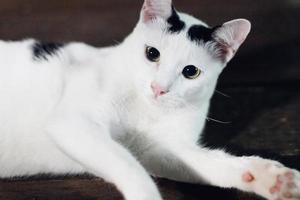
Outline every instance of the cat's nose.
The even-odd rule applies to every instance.
[[[152,82],[151,84],[151,88],[155,96],[156,99],[158,96],[161,96],[167,93],[168,91],[164,89],[158,84],[156,82]]]

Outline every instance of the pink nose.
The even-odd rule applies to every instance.
[[[152,90],[155,96],[156,99],[158,96],[161,96],[167,93],[167,91],[165,90],[159,85],[155,82],[152,82],[151,85]]]

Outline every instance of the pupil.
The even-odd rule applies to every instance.
[[[196,70],[194,66],[189,66],[185,68],[186,73],[188,76],[192,76],[196,74]]]
[[[148,49],[147,56],[149,60],[154,62],[157,61],[157,60],[160,56],[160,52],[155,48],[153,47],[149,47]]]
[[[159,52],[154,48],[151,48],[150,50],[150,54],[152,58],[157,58],[159,56]]]
[[[198,74],[199,69],[192,65],[188,65],[190,66],[187,66],[183,69],[182,74],[183,74],[185,78],[192,79],[197,77],[192,77]]]

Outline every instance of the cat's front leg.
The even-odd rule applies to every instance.
[[[88,172],[104,179],[116,185],[116,186],[122,193],[127,200],[162,200],[158,190],[153,181],[146,171],[134,157],[124,148],[112,139],[105,125],[94,124],[90,120],[72,115],[65,117],[55,117],[53,121],[49,124],[47,130],[49,137],[62,152],[83,166],[86,170]]]
[[[166,178],[170,178],[173,179],[172,174],[174,174],[174,179],[178,179],[180,177],[180,180],[190,182],[202,182],[221,187],[230,188],[236,188],[245,191],[252,192],[271,200],[286,200],[291,199],[296,200],[300,200],[300,174],[297,170],[290,169],[275,161],[265,159],[258,157],[238,157],[230,155],[222,151],[205,149],[200,147],[195,144],[190,144],[179,141],[175,142],[174,140],[160,143],[159,148],[162,153],[157,154],[157,158],[164,167],[160,166],[165,169],[157,171],[160,177],[166,175]],[[187,176],[178,176],[178,173],[187,174]],[[173,173],[168,173],[168,168],[171,169]],[[185,165],[185,169],[181,167]],[[195,175],[195,177],[191,177],[191,175]],[[163,162],[168,159],[168,162]]]

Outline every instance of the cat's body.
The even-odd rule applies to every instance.
[[[36,44],[53,45],[33,40],[26,40],[19,42],[4,42],[0,48],[1,53],[0,60],[10,59],[6,64],[1,65],[0,70],[1,93],[0,106],[2,113],[0,117],[2,122],[1,129],[1,154],[0,160],[1,166],[0,177],[6,177],[20,175],[33,175],[37,173],[76,173],[83,172],[82,167],[61,152],[53,142],[47,136],[46,129],[49,121],[61,107],[72,106],[72,112],[86,112],[86,118],[96,123],[104,121],[110,123],[110,136],[132,150],[137,155],[142,153],[144,148],[147,150],[146,139],[143,143],[143,137],[147,137],[148,129],[158,123],[171,123],[178,122],[178,113],[185,119],[190,115],[189,121],[190,125],[193,118],[198,127],[193,134],[185,134],[192,142],[198,139],[205,122],[208,104],[204,104],[201,110],[197,107],[191,107],[188,113],[184,110],[187,106],[179,105],[178,109],[171,108],[167,105],[160,105],[154,100],[149,100],[138,94],[134,86],[135,75],[139,75],[138,70],[122,59],[123,49],[119,46],[106,49],[96,48],[80,43],[71,43],[53,51],[56,55],[43,54],[48,58],[39,58],[34,54],[33,49]],[[25,57],[18,56],[15,63],[9,56],[18,54]],[[16,158],[8,162],[6,158]],[[121,59],[113,59],[117,56]],[[173,122],[174,115],[176,118]]]
[[[208,150],[197,145],[199,135],[204,127],[211,97],[214,91],[217,79],[226,64],[233,56],[250,31],[250,24],[245,20],[237,20],[226,23],[222,26],[210,29],[202,22],[184,14],[179,15],[171,7],[171,0],[146,0],[141,15],[141,19],[134,31],[123,43],[115,47],[103,48],[96,48],[80,43],[72,43],[63,45],[27,40],[19,42],[0,42],[0,49],[0,170],[0,177],[32,175],[39,173],[53,173],[60,174],[89,172],[115,184],[128,200],[161,200],[159,193],[148,173],[159,176],[181,181],[198,183],[202,182],[222,187],[233,187],[246,191],[254,192],[269,199],[286,198],[290,195],[299,200],[300,177],[298,172],[284,167],[277,162],[255,157],[235,157],[218,150]]]
[[[56,107],[64,96],[64,92],[66,81],[71,75],[71,70],[79,66],[73,66],[70,61],[46,54],[49,58],[48,62],[44,62],[33,54],[33,46],[39,42],[32,40],[26,40],[19,42],[14,42],[2,43],[0,48],[1,54],[0,79],[1,85],[1,101],[0,106],[1,114],[1,136],[0,143],[1,149],[0,158],[1,168],[0,177],[6,177],[20,175],[32,175],[37,173],[41,173],[54,171],[57,173],[65,173],[82,170],[80,166],[76,166],[74,162],[55,147],[51,141],[47,137],[45,127],[49,119],[54,112]],[[67,60],[70,56],[67,47],[62,53]],[[33,58],[38,59],[33,62]]]

